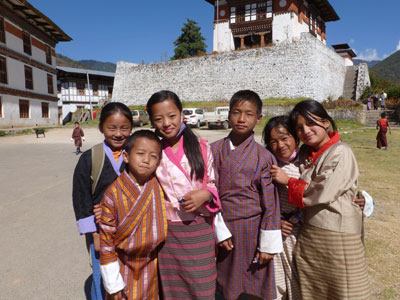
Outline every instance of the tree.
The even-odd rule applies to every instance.
[[[175,55],[170,59],[173,60],[195,56],[206,52],[206,44],[204,43],[205,39],[200,32],[200,28],[194,20],[188,19],[184,25],[182,29],[181,28],[182,33],[174,43],[175,47],[174,51]]]

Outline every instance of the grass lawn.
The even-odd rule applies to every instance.
[[[351,146],[358,162],[360,172],[359,183],[359,188],[367,191],[374,199],[376,204],[375,211],[372,217],[365,220],[365,241],[367,257],[367,261],[371,278],[371,285],[373,293],[372,299],[383,300],[391,300],[400,299],[400,274],[399,270],[400,262],[400,250],[399,245],[400,239],[398,235],[400,232],[400,187],[399,183],[400,175],[400,162],[398,156],[400,152],[400,130],[393,130],[391,135],[388,134],[389,151],[380,150],[376,148],[376,136],[377,130],[369,129],[359,129],[347,134],[341,134],[342,140]]]

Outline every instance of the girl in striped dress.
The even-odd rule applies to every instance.
[[[291,127],[295,129],[296,135],[304,144],[299,151],[300,171],[300,179],[290,177],[277,166],[273,166],[272,173],[275,181],[288,186],[289,203],[304,209],[303,225],[296,246],[296,262],[303,299],[350,300],[370,300],[370,291],[364,246],[362,240],[362,229],[363,225],[362,210],[353,200],[356,194],[359,171],[354,155],[350,147],[341,141],[334,122],[320,103],[313,100],[305,100],[296,105],[290,115]],[[331,126],[334,132],[329,132]]]
[[[301,300],[300,288],[298,274],[294,257],[294,251],[301,225],[302,211],[297,207],[289,203],[288,198],[288,186],[279,184],[278,189],[280,203],[281,221],[281,228],[283,239],[283,252],[275,255],[274,262],[274,267],[277,297],[274,299],[285,300]],[[299,178],[299,161],[297,155],[299,150],[297,137],[290,127],[288,116],[279,116],[270,119],[266,125],[263,132],[263,138],[267,148],[273,153],[278,162],[278,166],[289,176],[295,178]]]
[[[192,131],[182,121],[182,105],[177,95],[170,91],[161,91],[152,95],[147,103],[147,111],[150,117],[152,125],[156,128],[156,132],[162,137],[162,158],[156,174],[166,196],[166,208],[168,223],[168,230],[166,242],[158,254],[160,284],[163,299],[215,299],[216,277],[215,246],[213,227],[213,219],[215,215],[216,240],[221,242],[231,236],[229,231],[224,225],[220,214],[216,214],[221,208],[216,188],[212,154],[207,141],[198,139]],[[225,229],[218,232],[218,228]]]

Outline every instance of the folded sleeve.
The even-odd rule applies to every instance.
[[[93,203],[92,196],[91,192],[92,182],[90,175],[91,171],[91,151],[89,150],[84,153],[80,158],[75,168],[73,179],[73,189],[72,194],[73,202],[73,206],[78,227],[80,234],[92,233],[98,231],[96,226],[93,214]]]
[[[214,228],[215,240],[217,244],[218,244],[232,237],[232,235],[225,223],[221,212],[218,212],[215,216],[214,224]]]
[[[263,214],[259,236],[259,251],[271,254],[279,253],[283,251],[283,247],[281,233],[280,214],[279,197],[277,188],[273,183],[272,176],[270,170],[273,165],[278,165],[275,159],[271,154],[261,172],[261,187],[262,191],[261,206],[263,210]]]

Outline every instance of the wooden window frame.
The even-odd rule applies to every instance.
[[[49,119],[49,103],[47,102],[41,102],[42,114],[42,118],[47,119]]]
[[[34,89],[33,80],[33,68],[25,65],[24,67],[25,79],[25,88],[28,89],[32,90]]]
[[[6,43],[6,38],[5,23],[4,18],[0,16],[0,42],[2,43]]]
[[[85,88],[86,90],[85,82],[79,82],[79,80],[76,84],[77,89],[78,93],[78,95],[83,96],[85,96]]]
[[[0,56],[0,83],[6,84],[8,83],[7,72],[7,61],[6,57],[2,56]]]
[[[27,55],[32,55],[32,48],[31,35],[28,33],[24,31],[23,32],[23,45],[24,53],[29,54]]]
[[[19,106],[20,118],[23,119],[29,119],[30,117],[30,105],[29,100],[25,100],[21,99],[19,101]]]
[[[50,46],[46,45],[45,47],[46,61],[47,64],[52,65],[52,52]]]
[[[54,90],[53,77],[51,74],[47,74],[47,78],[48,92],[50,94],[54,94]]]
[[[3,109],[2,104],[2,98],[0,95],[0,118],[3,118],[3,110],[2,107]]]

